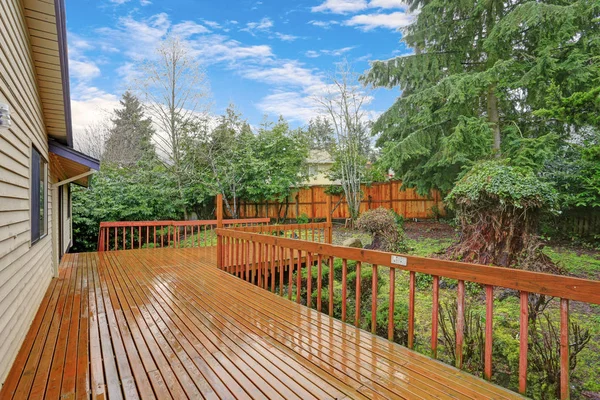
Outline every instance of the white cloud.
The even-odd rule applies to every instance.
[[[70,74],[73,79],[78,80],[87,81],[95,78],[101,75],[101,72],[99,68],[94,62],[90,61],[82,61],[70,59],[69,62],[69,66]]]
[[[72,124],[74,136],[79,137],[84,134],[85,128],[104,119],[108,113],[119,107],[119,98],[116,96],[103,91],[95,87],[86,87],[79,85],[74,88],[71,100],[72,120]]]
[[[369,4],[370,9],[371,8],[383,8],[387,9],[396,8],[405,9],[409,6],[408,5],[407,3],[401,0],[371,0]]]
[[[305,56],[311,58],[316,58],[320,56],[321,55],[325,55],[337,57],[341,56],[357,47],[355,46],[348,46],[350,47],[339,48],[341,49],[325,50],[326,49],[317,51],[313,50],[310,50],[305,53]]]
[[[287,42],[291,42],[296,40],[300,38],[299,37],[294,35],[279,33],[280,32],[275,32],[275,37],[283,41]]]
[[[199,34],[209,33],[211,31],[204,26],[196,23],[192,21],[184,21],[172,26],[171,31],[176,35],[183,39],[187,38],[194,35]]]
[[[339,25],[339,22],[334,20],[326,21],[312,20],[308,22],[309,24],[327,29],[328,29],[332,26],[330,25]]]
[[[140,0],[140,5],[142,6],[146,6],[151,4],[153,3],[149,0]]]
[[[256,22],[251,22],[247,23],[245,28],[239,30],[242,31],[246,31],[253,35],[257,32],[263,31],[268,31],[274,25],[272,20],[267,17],[263,17],[260,21]]]
[[[220,29],[221,27],[221,26],[218,22],[206,20],[203,20],[204,24],[205,24],[211,28],[216,29]]]
[[[348,13],[352,13],[356,12],[361,11],[367,8],[367,0],[327,0],[319,6],[312,7],[312,12],[328,12],[341,14]]]
[[[280,115],[292,121],[306,123],[319,114],[319,111],[313,99],[297,92],[293,91],[279,91],[268,95],[261,100],[258,104],[259,109],[266,113],[278,116]]]
[[[404,27],[412,23],[414,19],[414,15],[403,12],[394,12],[389,14],[378,13],[374,14],[366,14],[356,15],[344,22],[345,25],[358,27],[363,30],[367,31],[378,28],[397,29]]]
[[[282,60],[279,65],[262,67],[258,66],[245,69],[241,71],[242,76],[250,79],[267,83],[274,86],[299,87],[308,87],[322,84],[321,78],[314,69],[308,69],[302,66],[300,62],[293,60]]]

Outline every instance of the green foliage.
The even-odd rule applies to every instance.
[[[326,194],[335,196],[340,195],[344,193],[344,190],[342,186],[338,185],[329,185],[329,186],[325,188],[324,193]]]
[[[296,222],[299,224],[306,224],[310,221],[308,216],[304,213],[301,214],[301,215],[297,217]]]
[[[381,133],[377,144],[383,149],[382,161],[409,187],[416,187],[423,195],[433,187],[447,193],[465,168],[493,153],[500,153],[512,159],[514,164],[541,170],[544,163],[562,143],[568,142],[575,129],[589,126],[598,127],[600,68],[600,31],[597,25],[600,6],[596,0],[558,1],[539,1],[517,0],[509,5],[501,1],[478,0],[456,1],[433,0],[427,1],[413,0],[408,4],[419,11],[416,21],[404,29],[403,40],[416,53],[374,63],[362,78],[365,83],[383,87],[399,87],[402,93],[394,105],[383,114],[374,125],[373,133]]]
[[[248,144],[251,148],[251,155],[252,159],[251,168],[245,182],[243,198],[251,201],[272,200],[282,202],[291,194],[293,190],[308,178],[307,174],[306,161],[308,157],[308,144],[302,131],[290,129],[286,121],[282,118],[274,125],[266,123],[259,129],[258,134],[251,139]]]
[[[135,166],[139,163],[152,164],[158,161],[152,139],[154,132],[151,119],[145,117],[142,105],[138,98],[128,91],[123,94],[120,104],[122,108],[114,110],[114,117],[112,120],[113,125],[110,130],[110,134],[105,143],[105,150],[102,156],[102,163],[125,167],[131,167]]]
[[[380,208],[364,212],[356,221],[356,228],[371,234],[373,238],[373,241],[369,248],[393,252],[401,252],[405,250],[404,235],[401,225],[398,224],[396,216],[394,212],[380,207]]]
[[[506,161],[485,161],[477,164],[459,180],[446,199],[450,206],[456,209],[471,207],[483,208],[488,207],[490,202],[526,209],[554,208],[557,204],[557,193],[548,183],[542,181],[528,169],[510,166]]]
[[[117,221],[175,220],[182,219],[182,205],[176,185],[168,171],[163,166],[157,165],[151,169],[139,168],[127,169],[103,167],[101,171],[93,176],[89,188],[74,187],[73,194],[73,232],[74,242],[73,251],[96,251],[100,222]]]

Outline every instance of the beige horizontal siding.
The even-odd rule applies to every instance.
[[[31,53],[31,45],[28,36],[23,7],[19,0],[1,0],[0,5],[0,102],[10,104],[13,125],[10,130],[0,130],[0,339],[0,384],[4,381],[44,295],[53,274],[51,234],[34,245],[30,245],[30,158],[32,144],[38,149],[44,158],[48,160],[47,136],[45,130],[39,91]],[[48,189],[48,233],[52,232],[52,208],[50,192]],[[39,29],[44,29],[44,23],[40,23]],[[55,71],[48,71],[52,77]]]

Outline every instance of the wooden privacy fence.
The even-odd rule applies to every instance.
[[[241,278],[257,284],[265,289],[277,292],[275,277],[279,272],[278,293],[282,296],[286,293],[290,301],[295,296],[295,301],[321,311],[323,301],[327,302],[327,313],[333,317],[334,305],[334,261],[339,258],[342,264],[341,299],[341,319],[359,327],[361,283],[361,266],[371,265],[372,271],[371,332],[376,333],[378,302],[378,276],[382,273],[390,274],[387,335],[390,341],[394,338],[394,319],[396,271],[409,271],[408,348],[414,347],[416,272],[433,276],[431,355],[437,359],[440,277],[458,280],[455,349],[457,367],[462,369],[465,320],[465,282],[469,281],[484,285],[486,309],[485,320],[484,377],[489,380],[493,374],[492,366],[494,297],[493,292],[495,287],[507,288],[519,291],[520,300],[519,391],[525,395],[527,386],[529,315],[528,301],[529,295],[538,294],[560,298],[560,383],[562,400],[569,398],[569,301],[578,301],[590,304],[600,304],[600,281],[595,281],[548,274],[443,260],[409,256],[377,251],[351,248],[307,241],[260,234],[233,229],[216,229],[220,245],[217,254],[218,267]],[[356,261],[356,310],[353,315],[348,315],[348,261]],[[312,267],[316,265],[317,269],[316,283],[317,289],[316,306],[312,303]],[[330,266],[327,282],[322,282],[322,272],[324,264]],[[303,285],[307,291],[306,299],[302,299]],[[304,279],[300,272],[304,265],[306,271]],[[326,300],[321,297],[325,287],[327,291]],[[284,269],[288,274],[288,281],[284,282]],[[291,277],[296,271],[296,283]]]
[[[98,251],[171,247],[199,247],[216,245],[216,236],[214,231],[219,225],[219,219],[215,220],[179,221],[135,221],[101,222],[98,239]],[[222,220],[222,226],[257,226],[268,225],[270,221],[268,218],[252,219]]]
[[[255,203],[240,201],[238,214],[240,218],[260,218],[265,217],[279,219],[296,219],[303,215],[311,219],[325,219],[327,212],[327,198],[332,198],[334,208],[332,217],[336,219],[343,219],[350,218],[346,203],[342,195],[335,195],[331,196],[325,193],[328,187],[324,186],[313,186],[306,188],[302,188],[281,203],[264,201],[259,203]],[[402,183],[397,180],[383,183],[375,183],[369,186],[362,185],[363,195],[360,212],[381,207],[393,210],[406,218],[432,218],[445,215],[445,209],[443,204],[442,197],[438,191],[433,191],[426,197],[418,195],[414,189],[408,189],[400,190]]]

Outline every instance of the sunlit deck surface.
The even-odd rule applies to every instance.
[[[0,398],[149,398],[278,398],[282,399],[419,398],[516,398],[520,396],[465,373],[254,286],[217,269],[214,248],[138,250],[65,255],[59,277],[52,282],[16,361],[0,394]]]

